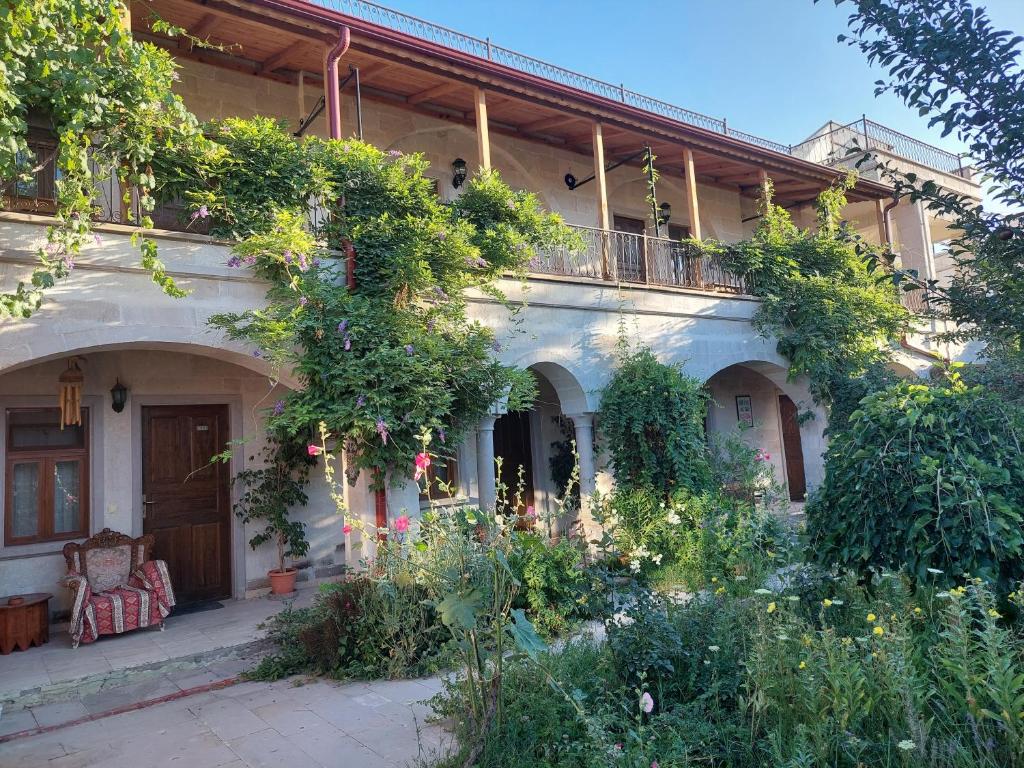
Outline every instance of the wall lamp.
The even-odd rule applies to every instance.
[[[663,202],[658,207],[658,215],[659,223],[663,225],[668,223],[671,218],[672,212],[671,205],[667,202]]]
[[[461,158],[456,158],[452,163],[452,168],[453,172],[452,183],[453,187],[457,189],[463,185],[467,177],[467,165],[465,160]]]
[[[116,378],[116,382],[110,391],[111,397],[112,408],[115,413],[121,413],[124,409],[128,396],[128,389]]]

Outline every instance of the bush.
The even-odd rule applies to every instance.
[[[849,426],[831,437],[824,483],[806,508],[812,555],[822,564],[837,564],[864,574],[873,568],[903,569],[920,580],[931,570],[941,570],[951,582],[966,573],[996,582],[1003,588],[1024,576],[1024,534],[1021,527],[1024,508],[1024,461],[1021,454],[1022,412],[978,387],[965,387],[953,373],[948,381],[931,384],[903,382],[865,398],[850,416]]]
[[[312,608],[282,611],[268,622],[268,636],[278,648],[277,652],[266,656],[249,675],[255,679],[273,680],[300,673],[318,674],[341,678],[380,678],[415,677],[434,672],[446,664],[445,645],[451,636],[442,625],[423,588],[415,583],[399,583],[360,576],[340,583],[322,585]]]
[[[612,379],[602,393],[598,424],[611,458],[617,487],[627,490],[649,489],[665,498],[681,488],[696,491],[706,490],[711,484],[711,472],[704,432],[704,419],[709,397],[700,380],[684,375],[679,366],[661,364],[648,348],[624,356]]]
[[[581,621],[597,616],[606,606],[602,583],[587,565],[585,548],[569,539],[562,539],[555,543],[536,533],[518,532],[516,545],[509,560],[510,568],[519,581],[521,586],[514,602],[515,607],[525,609],[531,616],[539,632],[548,637],[568,632]]]

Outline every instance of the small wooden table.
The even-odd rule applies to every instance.
[[[49,626],[48,602],[53,595],[46,593],[34,593],[23,595],[0,597],[0,654],[6,655],[15,649],[26,650],[33,645],[38,646],[48,642]],[[9,605],[10,597],[19,597],[24,601],[17,605]]]

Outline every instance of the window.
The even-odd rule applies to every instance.
[[[7,409],[5,487],[5,545],[15,545],[79,538],[88,536],[88,409],[82,408],[82,426],[59,426],[60,413],[57,408]]]
[[[457,461],[454,457],[434,456],[427,470],[426,475],[430,492],[429,497],[435,500],[451,498],[458,492],[458,482]],[[428,495],[422,492],[421,486],[420,500],[428,501]]]

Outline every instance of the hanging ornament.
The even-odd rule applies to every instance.
[[[72,358],[69,362],[67,370],[60,375],[59,380],[60,386],[59,401],[61,413],[60,427],[63,431],[64,425],[81,425],[81,396],[84,377],[77,363],[77,358]]]

